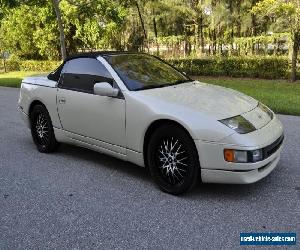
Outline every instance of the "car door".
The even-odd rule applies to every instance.
[[[82,142],[87,143],[113,151],[122,154],[126,154],[125,127],[125,100],[121,95],[117,98],[95,95],[93,89],[95,82],[107,82],[117,87],[115,81],[106,68],[101,62],[93,58],[79,58],[70,60],[66,63],[62,71],[58,86],[57,101],[58,111],[62,127],[70,138]]]

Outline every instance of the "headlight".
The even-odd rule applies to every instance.
[[[273,112],[265,105],[261,103],[259,103],[258,106],[261,110],[268,114],[271,119],[273,119]]]
[[[253,163],[258,162],[263,160],[263,153],[262,149],[252,150],[248,151],[229,149],[225,149],[224,152],[224,157],[225,161],[229,162],[240,163]]]
[[[244,134],[252,132],[256,130],[254,126],[247,120],[244,117],[240,116],[236,116],[234,117],[222,120],[219,121],[228,127],[236,131],[237,133]]]

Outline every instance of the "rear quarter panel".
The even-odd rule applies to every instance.
[[[52,121],[53,126],[59,128],[61,128],[61,126],[57,110],[56,100],[57,88],[52,85],[52,86],[39,85],[39,83],[38,78],[35,82],[31,82],[29,83],[23,80],[22,84],[21,85],[20,94],[18,103],[19,105],[22,109],[25,114],[29,115],[29,113],[31,105],[34,101],[38,101],[44,104],[48,111]]]

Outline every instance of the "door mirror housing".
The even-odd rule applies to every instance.
[[[119,90],[115,88],[114,88],[107,82],[97,82],[99,83],[95,83],[94,88],[94,94],[96,95],[103,96],[114,97],[118,96],[119,92]]]

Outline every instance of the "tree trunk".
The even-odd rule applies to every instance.
[[[153,22],[154,32],[156,40],[157,54],[158,56],[159,54],[159,48],[158,37],[157,26],[155,17],[153,17]]]
[[[240,37],[241,37],[241,21],[242,23],[241,18],[241,12],[240,14],[241,10],[241,1],[238,1],[237,6],[237,12],[238,16],[237,21],[237,36]]]
[[[296,80],[297,64],[297,57],[299,46],[300,34],[297,32],[295,32],[294,36],[292,40],[293,40],[292,56],[292,60],[291,77],[291,82],[297,81]]]
[[[255,14],[251,13],[251,36],[256,36],[257,34],[257,23]],[[251,3],[251,9],[257,2],[257,0],[252,0]]]
[[[66,49],[65,41],[65,37],[63,25],[61,16],[61,12],[59,6],[59,0],[52,0],[56,15],[57,19],[58,29],[59,27],[60,38],[61,52],[62,60],[65,60],[67,56]]]
[[[147,41],[147,36],[144,23],[141,13],[138,2],[137,1],[137,0],[135,1],[136,9],[137,7],[139,17],[143,31],[144,36],[144,40]],[[148,51],[149,53],[149,48],[147,45]]]
[[[251,13],[251,32],[250,34],[252,37],[257,35],[256,28],[256,18],[255,14]],[[252,55],[255,54],[255,43],[252,43],[251,46],[252,47],[251,50]],[[252,0],[251,7],[251,9],[254,5],[255,7],[256,1],[256,0]]]
[[[205,50],[204,40],[203,25],[203,15],[201,14],[198,27],[200,35],[200,41],[201,53],[204,54]]]
[[[213,30],[213,35],[212,33],[213,39],[212,43],[213,41],[213,55],[216,55],[217,45],[217,36],[215,28]]]

